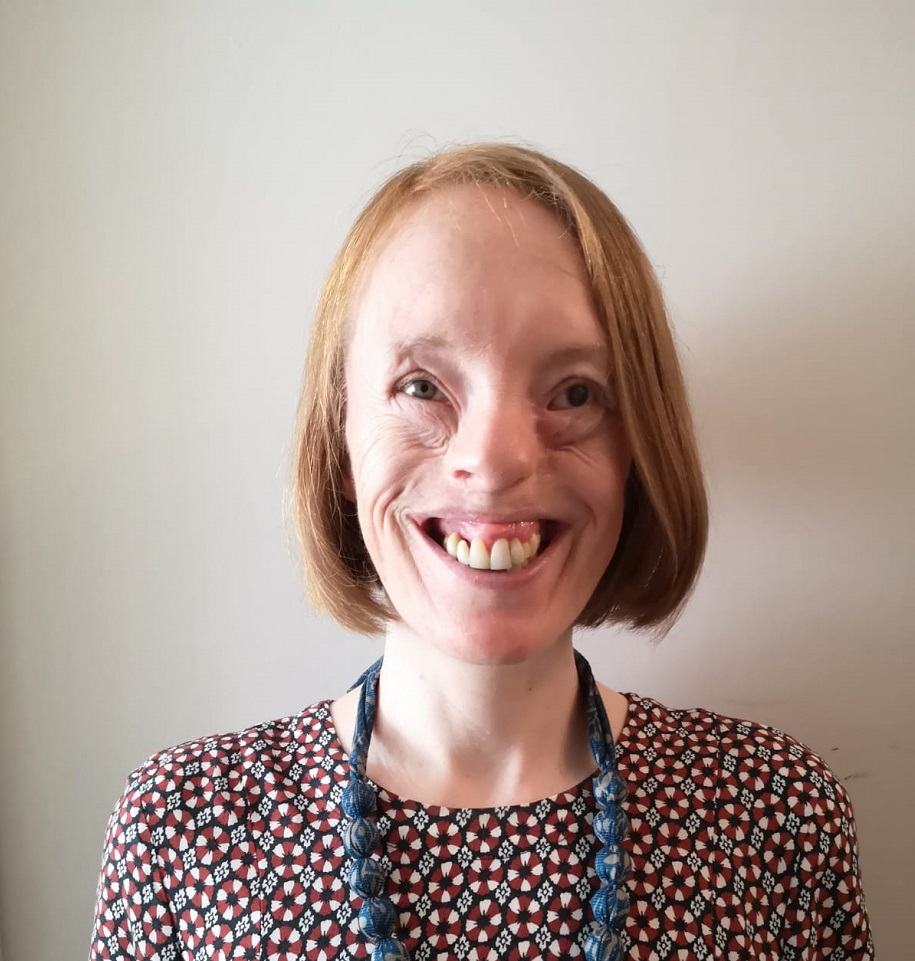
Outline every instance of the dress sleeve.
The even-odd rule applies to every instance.
[[[97,893],[97,905],[88,961],[171,961],[180,957],[173,918],[153,838],[143,790],[144,773],[142,769],[132,775],[108,822],[103,859]]]
[[[796,878],[801,895],[799,907],[788,914],[788,928],[797,939],[795,945],[802,948],[799,956],[805,961],[873,961],[874,951],[860,875],[855,824],[851,803],[845,789],[822,760],[813,754],[814,762],[808,775],[813,788],[807,799],[808,820],[800,830],[809,837],[801,846],[804,853],[796,865]]]

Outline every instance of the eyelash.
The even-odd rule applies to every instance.
[[[446,399],[441,388],[430,377],[411,377],[398,387],[398,391],[408,396],[418,400],[430,402],[441,402]],[[572,410],[582,408],[594,403],[609,405],[609,398],[607,388],[583,379],[570,382],[559,390],[556,396],[561,397],[576,388],[585,388],[588,392],[588,398],[581,404],[572,404],[558,408],[553,407],[555,400],[550,403],[550,409]],[[418,385],[427,385],[435,392],[434,396],[424,396],[413,391]]]
[[[431,378],[425,377],[413,377],[402,383],[399,388],[399,391],[415,399],[438,402],[444,399],[443,393],[438,386]],[[408,389],[417,385],[429,385],[439,396],[433,398],[427,397],[422,397],[412,392]]]
[[[588,391],[588,396],[582,404],[571,404],[558,409],[567,410],[577,409],[586,406],[590,403],[598,402],[601,400],[600,389],[593,384],[583,380],[570,382],[561,389],[556,396],[558,398],[567,398],[568,393],[577,388],[583,388]],[[551,408],[555,403],[555,399],[551,404]]]

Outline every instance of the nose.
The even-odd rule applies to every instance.
[[[541,454],[542,446],[534,407],[527,396],[508,397],[504,393],[500,396],[489,396],[464,411],[449,444],[447,455],[448,469],[455,479],[487,492],[496,492],[516,487],[536,472]]]

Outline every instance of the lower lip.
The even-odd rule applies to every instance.
[[[451,556],[431,538],[421,526],[417,524],[416,529],[422,542],[450,572],[459,574],[476,587],[492,589],[510,589],[523,588],[535,577],[542,566],[545,557],[550,554],[562,535],[561,531],[554,532],[549,545],[538,553],[536,557],[523,566],[506,571],[495,571],[473,568],[463,564]]]

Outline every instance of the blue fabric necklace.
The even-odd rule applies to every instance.
[[[626,793],[624,783],[616,768],[614,743],[609,722],[590,665],[577,650],[575,656],[580,686],[585,695],[589,743],[598,768],[593,784],[593,792],[598,808],[593,821],[594,834],[602,844],[595,854],[595,870],[602,883],[589,902],[594,923],[587,929],[583,948],[586,961],[620,961],[623,954],[621,935],[629,907],[629,898],[625,883],[631,866],[621,843],[628,828],[628,821],[621,807]],[[387,877],[380,858],[381,836],[375,820],[377,792],[365,774],[367,756],[377,708],[378,680],[383,662],[379,658],[352,687],[362,685],[354,730],[353,745],[349,760],[350,780],[343,793],[342,808],[348,820],[343,839],[345,851],[353,859],[349,877],[350,888],[362,901],[359,916],[363,934],[375,944],[371,961],[410,961],[410,954],[403,942],[396,937],[397,911],[392,901],[385,893]]]

